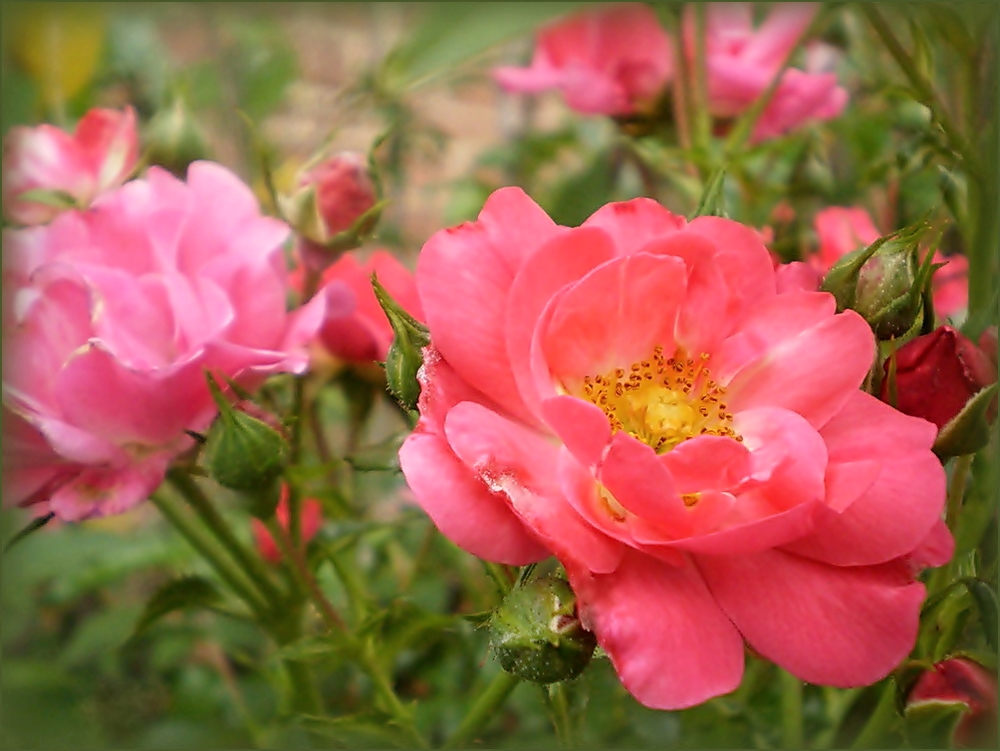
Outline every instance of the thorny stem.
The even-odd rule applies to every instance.
[[[182,470],[172,468],[167,474],[167,479],[183,496],[216,537],[258,587],[271,607],[279,606],[283,599],[283,595],[274,584],[261,559],[246,549],[193,478]]]
[[[883,17],[872,3],[862,3],[861,6],[870,23],[908,79],[922,103],[930,109],[934,118],[938,122],[948,141],[967,169],[974,175],[978,175],[977,163],[969,153],[967,144],[938,98],[931,83],[921,73]]]
[[[268,604],[253,586],[242,571],[232,563],[216,539],[211,536],[184,511],[180,504],[164,494],[156,493],[151,496],[152,502],[187,541],[215,570],[223,581],[248,605],[258,620],[264,622],[267,618]]]

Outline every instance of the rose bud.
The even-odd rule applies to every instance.
[[[207,147],[200,129],[182,99],[178,98],[170,107],[161,110],[150,120],[145,133],[146,149],[146,158],[149,163],[162,166],[179,176],[184,176],[190,163],[206,157]]]
[[[417,373],[423,362],[423,348],[429,344],[429,336],[427,327],[411,315],[397,302],[393,299],[373,274],[372,284],[376,297],[392,328],[393,338],[388,350],[385,361],[386,380],[389,391],[406,410],[415,410],[420,393],[420,385],[417,379]]]
[[[321,527],[323,519],[321,503],[317,499],[311,498],[306,498],[302,500],[301,517],[301,534],[303,543],[306,543],[314,537]],[[266,525],[260,519],[253,519],[252,524],[256,546],[261,556],[266,560],[273,563],[281,562],[281,553]],[[289,524],[288,486],[282,483],[279,502],[275,510],[275,516],[278,524],[287,529]]]
[[[504,670],[526,680],[544,684],[570,679],[580,674],[590,661],[596,644],[595,634],[584,629],[577,614],[575,594],[565,580],[553,576],[533,580],[512,590],[491,621],[492,646]]]
[[[959,705],[963,708],[954,730],[953,742],[957,747],[996,748],[997,732],[997,711],[998,695],[996,675],[970,659],[962,658],[953,658],[938,663],[918,678],[907,699],[906,716],[910,723],[920,714],[936,709],[943,710],[949,706]]]
[[[974,343],[950,326],[942,326],[930,333],[911,340],[895,353],[895,376],[891,379],[892,357],[882,365],[886,376],[882,382],[881,399],[890,401],[890,389],[894,384],[896,395],[895,406],[903,413],[926,419],[942,428],[960,412],[972,396],[997,381],[997,365]]]
[[[268,518],[273,514],[279,498],[278,481],[287,463],[289,448],[288,442],[279,432],[265,422],[233,407],[228,402],[213,378],[207,375],[209,387],[219,410],[219,416],[210,429],[204,447],[204,463],[211,476],[223,487],[242,492],[250,498],[249,511],[259,518]]]
[[[380,212],[376,187],[369,173],[364,156],[356,152],[341,152],[307,165],[298,176],[298,188],[292,195],[284,198],[282,207],[289,221],[305,240],[301,249],[303,260],[311,268],[323,269],[335,258],[337,253],[357,247],[372,230]]]

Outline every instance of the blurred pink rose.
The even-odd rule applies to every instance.
[[[321,527],[323,522],[322,505],[317,499],[305,497],[302,501],[301,516],[301,536],[304,544],[314,537]],[[273,563],[279,563],[283,557],[270,532],[261,520],[254,518],[252,524],[255,542],[260,555],[266,560]],[[275,512],[276,521],[287,530],[289,523],[288,490],[287,485],[283,485],[279,502]]]
[[[673,61],[671,43],[652,9],[642,3],[621,3],[586,11],[549,26],[539,33],[532,62],[529,68],[504,67],[494,70],[494,78],[506,91],[532,93],[553,89],[561,90],[568,106],[579,112],[589,114],[626,115],[651,109],[672,75]]]
[[[286,314],[286,285],[282,246],[289,230],[282,222],[262,216],[251,191],[230,172],[211,162],[194,162],[184,183],[159,168],[98,199],[90,210],[65,212],[47,226],[4,231],[4,431],[15,436],[12,449],[5,437],[5,501],[16,504],[43,502],[61,518],[71,520],[122,512],[142,501],[160,482],[169,461],[192,444],[184,430],[204,431],[215,413],[204,370],[239,379],[250,388],[271,372],[302,372],[308,363],[307,343],[315,334],[329,304],[349,313],[350,295],[336,285],[302,309]]]
[[[829,207],[817,213],[814,222],[819,242],[819,252],[808,257],[807,262],[823,275],[845,255],[868,246],[881,236],[867,211],[858,207]],[[937,270],[932,278],[932,293],[935,311],[939,317],[949,318],[964,310],[968,304],[968,259],[961,255],[945,256],[938,251],[934,254],[934,262],[946,264]]]
[[[867,323],[852,311],[836,314],[833,296],[813,291],[776,292],[775,270],[757,232],[730,220],[705,216],[689,222],[648,199],[609,204],[576,229],[557,226],[520,189],[494,192],[475,221],[437,233],[428,240],[417,263],[417,284],[431,336],[421,373],[420,421],[400,451],[401,466],[415,497],[445,535],[478,557],[519,566],[554,554],[567,570],[585,625],[595,632],[627,689],[641,702],[655,708],[682,708],[731,691],[741,683],[745,642],[804,681],[837,686],[859,686],[883,678],[908,654],[915,641],[924,586],[912,578],[913,562],[938,557],[940,522],[946,475],[932,451],[935,426],[900,413],[861,390],[876,346]]]
[[[412,315],[420,321],[424,318],[413,275],[392,254],[378,249],[364,262],[359,262],[355,255],[346,254],[326,270],[321,280],[321,287],[334,283],[341,283],[351,290],[357,304],[351,316],[329,315],[320,330],[319,339],[332,355],[348,362],[360,363],[384,361],[393,337],[393,331],[375,296],[370,277],[375,273],[383,287]]]
[[[351,229],[355,222],[378,202],[375,187],[369,174],[366,158],[361,153],[344,151],[325,158],[303,170],[298,177],[297,191],[286,200],[285,208],[294,227],[309,240],[321,244],[326,243],[336,235]]]
[[[819,3],[777,3],[758,29],[753,26],[751,3],[712,3],[707,6],[706,31],[706,69],[710,113],[714,116],[729,119],[742,114],[770,85],[779,72],[784,60],[806,30],[819,8]],[[839,86],[834,73],[808,72],[789,67],[785,72],[771,101],[760,117],[752,135],[752,141],[760,141],[782,135],[808,122],[832,119],[841,113],[848,99],[847,91]],[[694,61],[694,8],[687,7],[684,20],[686,54]]]
[[[36,225],[50,221],[63,209],[23,198],[25,193],[36,190],[59,191],[67,194],[81,207],[87,206],[100,194],[121,184],[134,169],[139,155],[135,113],[130,107],[122,111],[91,109],[78,123],[72,135],[48,124],[31,127],[20,126],[11,129],[4,142],[3,165],[3,193],[4,213],[12,222],[23,225]]]

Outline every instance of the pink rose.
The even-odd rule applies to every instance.
[[[819,241],[819,252],[808,257],[807,262],[823,275],[845,255],[868,246],[881,236],[867,211],[858,207],[829,207],[818,212],[814,220],[815,228]],[[945,256],[936,250],[933,261],[946,264],[937,270],[932,278],[932,294],[935,311],[940,317],[949,318],[964,310],[968,304],[968,259],[960,255]]]
[[[309,361],[306,346],[322,321],[328,301],[348,312],[351,300],[337,296],[338,286],[300,310],[286,314],[286,285],[282,246],[289,232],[285,223],[262,216],[252,192],[230,172],[211,162],[194,162],[184,183],[159,168],[98,199],[90,210],[65,212],[48,225],[4,232],[4,429],[15,428],[22,459],[10,458],[8,442],[4,441],[5,460],[14,478],[5,473],[5,501],[15,503],[46,502],[50,510],[67,521],[122,512],[141,502],[161,481],[170,459],[193,445],[185,430],[204,431],[216,413],[205,380],[205,370],[240,380],[250,388],[272,372],[302,372]]]
[[[861,686],[886,676],[914,645],[924,587],[912,577],[913,561],[940,557],[941,515],[946,475],[930,448],[937,432],[931,423],[903,415],[859,389],[874,357],[875,343],[867,323],[852,311],[836,314],[833,296],[813,291],[776,292],[775,271],[757,232],[730,220],[705,216],[689,222],[646,198],[605,206],[578,228],[559,227],[519,189],[507,188],[490,196],[477,221],[439,232],[428,240],[417,263],[417,284],[431,336],[421,372],[420,421],[399,452],[402,469],[416,499],[446,536],[478,557],[518,566],[553,555],[563,564],[578,598],[581,617],[609,655],[625,687],[641,702],[655,708],[683,708],[735,689],[742,679],[745,643],[805,681],[836,686]]]
[[[357,305],[349,317],[330,315],[325,321],[318,338],[332,355],[348,362],[360,363],[384,361],[393,337],[393,331],[375,296],[370,278],[374,272],[383,286],[412,316],[422,321],[423,314],[412,273],[388,252],[377,249],[363,264],[352,254],[345,254],[323,274],[321,286],[342,282],[353,294]]]
[[[4,212],[11,221],[24,225],[35,225],[50,221],[62,210],[56,206],[23,198],[28,191],[58,191],[66,194],[82,207],[89,205],[100,194],[121,184],[133,171],[139,155],[135,113],[130,107],[122,111],[92,109],[81,119],[72,135],[48,124],[31,128],[21,126],[12,128],[4,142],[3,165],[3,194]]]
[[[621,3],[583,12],[548,27],[539,33],[532,63],[528,68],[504,67],[494,70],[494,77],[505,91],[532,93],[554,88],[561,91],[569,108],[588,114],[624,115],[650,110],[672,75],[672,47],[653,10],[641,3]]]
[[[907,708],[928,703],[960,703],[968,707],[957,724],[954,740],[958,748],[989,748],[997,746],[997,715],[998,693],[996,673],[969,659],[960,657],[945,660],[936,664],[920,676],[907,698]]]
[[[753,28],[751,3],[712,3],[707,7],[705,55],[710,114],[727,119],[741,115],[770,85],[781,69],[783,61],[809,26],[819,7],[817,3],[778,3],[758,29]],[[847,92],[838,85],[835,74],[803,71],[789,67],[785,72],[772,99],[756,124],[751,140],[757,142],[782,135],[808,122],[832,119],[841,113],[847,101]],[[694,11],[688,8],[684,20],[686,54],[694,61]]]
[[[321,502],[314,498],[306,498],[302,500],[301,517],[301,527],[302,541],[306,543],[313,538],[322,526],[323,518]],[[251,520],[255,543],[260,554],[264,559],[272,563],[280,563],[282,555],[278,546],[267,527],[263,522],[256,518]],[[288,486],[283,484],[279,502],[275,512],[276,521],[287,530],[289,523]]]

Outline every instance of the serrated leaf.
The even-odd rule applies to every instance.
[[[188,576],[165,583],[157,590],[146,604],[145,608],[134,629],[134,635],[138,635],[169,613],[190,608],[206,608],[214,605],[222,600],[222,595],[210,581],[198,576]]]

